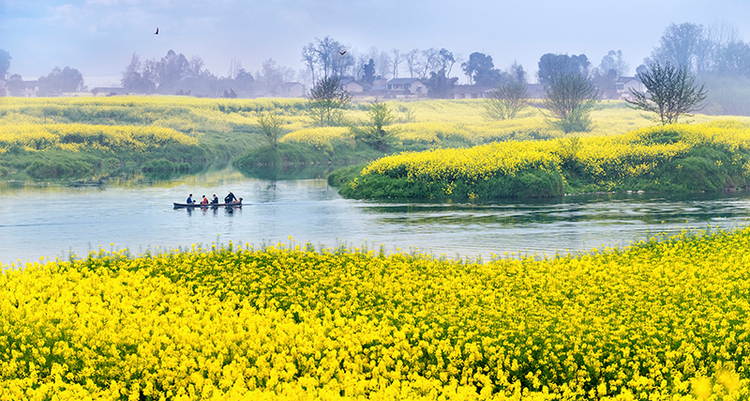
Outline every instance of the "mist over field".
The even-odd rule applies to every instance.
[[[364,54],[375,48],[382,53],[397,49],[403,54],[413,49],[445,48],[465,61],[472,52],[480,52],[492,56],[496,67],[504,68],[516,60],[528,71],[535,71],[539,57],[546,53],[585,54],[595,65],[611,50],[621,50],[631,75],[656,46],[663,31],[671,23],[691,22],[708,26],[720,20],[736,26],[744,39],[750,34],[749,5],[741,1],[634,1],[623,3],[592,1],[501,1],[415,1],[409,2],[332,0],[253,2],[234,0],[211,1],[195,0],[174,1],[170,0],[5,0],[0,3],[0,49],[6,49],[13,59],[7,74],[20,74],[25,79],[36,79],[49,73],[55,66],[76,68],[83,74],[86,86],[119,86],[122,74],[135,52],[144,60],[164,57],[170,49],[187,57],[199,56],[213,75],[226,76],[234,63],[255,74],[269,58],[297,73],[305,68],[300,55],[303,47],[316,38],[332,37],[348,48]],[[469,81],[457,64],[451,73],[462,82]],[[409,76],[403,65],[398,76]],[[157,26],[161,33],[153,35]]]

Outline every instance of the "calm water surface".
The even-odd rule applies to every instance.
[[[675,233],[684,228],[697,229],[712,227],[744,227],[750,214],[750,193],[683,196],[628,195],[573,196],[549,201],[475,203],[381,203],[343,199],[322,180],[268,181],[245,178],[237,173],[191,177],[183,180],[144,186],[115,185],[104,188],[34,187],[5,184],[0,189],[0,263],[5,265],[56,257],[67,258],[71,251],[82,257],[92,250],[129,248],[132,253],[188,247],[197,243],[205,245],[235,243],[255,245],[297,242],[332,248],[340,245],[377,248],[382,244],[386,250],[421,251],[439,255],[489,258],[509,253],[552,255],[559,253],[587,251],[605,246],[623,246],[661,232]],[[193,210],[173,209],[172,202],[183,202],[189,192],[196,196],[217,194],[221,199],[230,190],[244,199],[243,209]]]

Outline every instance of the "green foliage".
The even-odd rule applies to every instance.
[[[643,191],[669,193],[730,191],[750,188],[750,147],[747,143],[748,125],[733,121],[725,121],[698,126],[681,125],[659,126],[634,132],[618,138],[584,138],[573,136],[537,144],[517,142],[509,148],[493,148],[489,145],[458,151],[445,150],[392,156],[373,162],[358,174],[354,170],[337,173],[332,185],[340,186],[342,196],[356,198],[450,198],[455,199],[559,196],[563,193],[578,193],[608,191]],[[482,155],[489,155],[485,161],[473,162]],[[525,166],[518,170],[508,169],[510,165]],[[538,164],[527,164],[534,159]],[[504,166],[496,171],[495,166]]]
[[[275,111],[259,110],[256,114],[260,131],[265,137],[271,147],[276,148],[278,144],[278,140],[283,134],[283,130],[281,127],[282,122],[280,117]]]
[[[452,199],[456,200],[475,199],[522,198],[541,198],[558,197],[563,195],[563,177],[559,171],[529,170],[513,176],[493,177],[486,180],[474,182],[468,182],[461,180],[450,182],[430,182],[418,180],[410,180],[406,178],[395,178],[379,175],[360,175],[341,186],[339,191],[341,195],[348,198],[363,199],[386,199],[390,198],[411,199]],[[352,173],[351,172],[339,174],[339,181]]]
[[[447,77],[445,69],[441,69],[437,71],[430,72],[430,76],[425,83],[425,84],[428,89],[428,97],[438,99],[447,98],[458,79],[457,77],[451,78]]]
[[[381,151],[385,151],[397,141],[395,129],[387,127],[396,121],[396,117],[387,104],[376,100],[369,107],[367,113],[369,120],[363,125],[359,127],[352,127],[355,138],[364,142],[375,149]]]
[[[577,132],[587,132],[593,130],[593,122],[590,116],[590,109],[585,105],[580,105],[562,118],[551,122],[552,126],[566,133]]]
[[[343,110],[347,104],[351,102],[351,96],[348,91],[344,90],[341,86],[340,80],[338,76],[332,76],[321,79],[314,85],[309,94],[309,111],[315,125],[322,126],[335,126],[344,124]]]
[[[341,187],[345,184],[351,181],[361,173],[366,164],[358,164],[358,165],[343,167],[335,170],[328,175],[327,179],[328,185],[337,188]]]
[[[548,85],[545,85],[545,94],[544,105],[554,118],[558,120],[552,124],[567,133],[572,132],[583,132],[591,130],[592,126],[589,115],[598,101],[598,91],[589,78],[582,73],[565,73],[552,77]]]
[[[37,179],[62,179],[83,177],[92,175],[94,169],[95,159],[90,158],[67,157],[62,155],[52,158],[45,158],[41,160],[34,160],[29,166],[25,168],[25,173],[32,178]]]
[[[189,171],[189,163],[184,163],[172,162],[166,159],[160,158],[162,159],[151,160],[143,164],[141,170],[146,173],[166,173],[181,172],[185,172]]]

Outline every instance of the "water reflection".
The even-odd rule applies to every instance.
[[[661,232],[674,233],[682,229],[700,229],[708,226],[733,227],[744,226],[750,213],[750,194],[744,193],[679,196],[651,195],[606,195],[572,196],[559,199],[460,203],[432,202],[376,202],[344,200],[322,180],[271,181],[247,178],[232,170],[137,186],[129,183],[104,187],[70,187],[8,183],[0,185],[0,263],[8,264],[17,260],[37,260],[41,257],[63,257],[71,250],[80,255],[99,248],[129,249],[135,254],[155,249],[164,250],[214,242],[256,245],[262,244],[288,243],[290,236],[299,242],[334,248],[339,245],[378,247],[382,244],[387,251],[417,249],[435,254],[491,257],[509,252],[548,255],[570,251],[586,251],[603,246],[622,246]],[[230,190],[244,199],[242,208],[173,209],[172,202],[182,201],[188,193],[226,193]],[[20,201],[33,206],[19,211]]]
[[[273,181],[297,180],[320,179],[326,178],[329,173],[338,168],[346,166],[326,165],[274,165],[270,166],[264,166],[249,168],[243,168],[239,170],[245,177]]]

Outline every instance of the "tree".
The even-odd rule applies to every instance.
[[[469,60],[461,64],[464,72],[469,78],[470,83],[475,83],[478,85],[486,87],[494,87],[499,85],[503,79],[503,73],[499,70],[494,68],[494,64],[491,56],[477,52],[469,54]]]
[[[399,66],[403,61],[403,57],[400,53],[400,49],[395,48],[391,50],[392,58],[391,56],[392,76],[394,78],[398,78],[398,72]]]
[[[9,96],[21,96],[25,87],[21,74],[12,74],[8,79],[6,86]]]
[[[313,43],[309,43],[309,44],[303,47],[302,54],[302,60],[305,64],[309,70],[312,77],[312,81],[316,82],[315,78],[316,62],[316,54],[315,47]]]
[[[141,74],[142,66],[138,54],[134,53],[128,66],[122,76],[121,83],[127,92],[131,93],[150,94],[154,92],[156,85],[157,84]]]
[[[395,130],[386,128],[393,123],[396,119],[394,114],[387,104],[376,100],[370,106],[367,113],[370,120],[362,127],[353,127],[352,129],[356,139],[359,139],[375,149],[381,151],[386,151],[396,140]]]
[[[639,73],[638,77],[647,89],[646,93],[630,89],[633,100],[626,100],[632,108],[657,114],[662,125],[677,123],[679,116],[702,110],[701,104],[706,97],[706,92],[702,84],[699,88],[695,83],[695,79],[686,66],[680,67],[667,62],[665,65],[655,62],[644,71]]]
[[[355,59],[351,53],[339,42],[328,36],[326,36],[322,39],[315,38],[315,42],[311,42],[302,49],[302,60],[307,65],[311,72],[313,78],[313,82],[319,82],[315,80],[316,74],[325,78],[332,76],[341,76],[347,71],[356,70],[355,65]]]
[[[457,59],[452,52],[449,51],[442,47],[438,53],[438,62],[440,66],[440,69],[446,71],[446,76],[450,76],[451,71],[453,66],[457,61]],[[460,55],[457,57],[460,58]]]
[[[527,74],[522,66],[518,62],[514,60],[514,61],[508,68],[506,74],[509,78],[518,82],[527,82]]]
[[[619,97],[616,86],[616,82],[618,78],[626,74],[629,67],[627,63],[623,60],[621,51],[610,50],[603,58],[599,66],[594,71],[592,78],[595,84],[599,89],[602,96],[606,98],[614,99]]]
[[[281,127],[282,123],[281,117],[275,112],[261,109],[256,111],[256,117],[258,122],[258,126],[261,132],[269,143],[269,146],[275,150],[278,145],[278,139],[283,135],[283,131]]]
[[[4,79],[9,69],[11,61],[12,58],[8,52],[3,49],[0,49],[0,79]]]
[[[158,84],[157,91],[162,94],[173,94],[179,89],[185,89],[180,87],[180,82],[184,79],[190,76],[190,63],[183,53],[178,54],[174,51],[170,49],[165,57],[162,58],[156,65],[157,82]]]
[[[492,119],[500,119],[502,120],[515,118],[525,108],[529,106],[529,95],[526,82],[513,79],[505,83],[498,86],[490,92],[490,96],[485,100],[485,114]]]
[[[750,45],[741,41],[738,41],[729,43],[717,50],[716,61],[716,71],[719,75],[734,78],[743,76],[750,77]]]
[[[424,83],[428,90],[428,96],[432,98],[447,98],[455,84],[458,78],[447,78],[445,69],[438,70],[440,71],[430,73],[430,78]]]
[[[268,59],[262,63],[262,69],[257,74],[257,83],[268,90],[278,91],[284,82],[287,75],[287,68],[277,65],[276,61],[272,59]]]
[[[363,67],[364,72],[363,77],[363,81],[369,84],[373,84],[373,83],[375,79],[375,64],[374,59],[370,58],[367,64],[366,63]]]
[[[675,66],[679,69],[684,68],[693,71],[696,67],[696,62],[702,46],[705,46],[704,42],[704,29],[701,24],[689,23],[676,24],[672,23],[665,30],[660,40],[660,46],[656,48],[652,51],[651,58],[646,64],[657,63],[664,66],[668,63]]]
[[[252,91],[253,87],[255,81],[253,75],[241,68],[237,72],[235,77],[233,80],[233,85],[239,92],[243,93],[248,94]]]
[[[539,82],[547,87],[558,76],[574,74],[578,74],[587,77],[589,73],[590,62],[585,54],[570,56],[563,54],[557,54],[547,53],[541,57],[538,63],[539,68],[537,75]]]
[[[417,49],[413,49],[404,55],[403,57],[410,75],[410,78],[414,78],[418,74],[419,66],[419,59],[420,51]]]
[[[434,48],[431,48],[421,51],[420,56],[420,60],[418,61],[419,69],[419,78],[429,77],[431,72],[435,72],[439,70],[440,64],[438,60],[438,55],[439,51]]]
[[[607,55],[603,57],[599,66],[597,69],[600,74],[606,74],[610,72],[608,71],[614,70],[616,75],[618,78],[627,74],[629,67],[628,63],[623,60],[622,54],[621,50],[616,51],[610,50]]]
[[[598,98],[598,93],[596,88],[588,77],[581,73],[569,72],[555,75],[552,79],[544,88],[545,97],[544,102],[546,109],[558,120],[554,124],[566,133],[587,131],[591,129],[590,113],[595,105]]]
[[[40,77],[38,81],[39,85],[39,96],[45,96],[58,95],[64,92],[77,92],[82,90],[84,81],[82,75],[77,69],[68,67],[67,66],[62,70],[58,67],[54,67],[51,73],[46,76]]]
[[[380,51],[377,56],[377,61],[376,65],[377,69],[377,74],[381,77],[388,77],[391,71],[392,65],[392,59],[386,51]]]
[[[309,109],[316,124],[322,126],[332,126],[341,124],[343,121],[343,109],[351,100],[351,94],[341,87],[339,76],[330,76],[320,80],[312,87],[308,96],[310,102]]]

